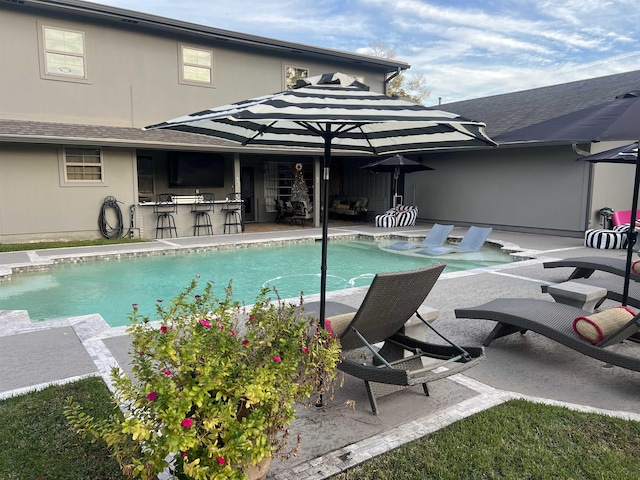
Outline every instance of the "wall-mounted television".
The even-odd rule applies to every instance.
[[[169,161],[169,187],[213,187],[220,188],[224,187],[225,163],[224,156],[220,154],[204,153],[194,153],[181,152],[171,154]]]

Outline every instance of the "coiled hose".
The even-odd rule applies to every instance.
[[[113,239],[122,237],[123,233],[123,219],[122,212],[115,197],[111,196],[107,196],[104,201],[101,208],[98,221],[100,231],[104,238]],[[116,226],[111,226],[107,219],[107,212],[109,209],[113,209],[116,217]]]

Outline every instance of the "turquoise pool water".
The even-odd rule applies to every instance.
[[[128,325],[128,316],[134,303],[138,304],[140,312],[147,314],[154,312],[156,301],[171,299],[199,274],[202,285],[208,280],[213,280],[217,296],[222,297],[229,280],[233,280],[234,297],[251,305],[262,286],[276,287],[282,298],[299,297],[301,290],[305,295],[319,293],[321,244],[317,242],[276,246],[248,248],[209,252],[178,254],[71,264],[53,265],[50,271],[12,275],[12,281],[0,283],[0,310],[27,310],[33,321],[99,313],[110,326]],[[493,247],[471,254],[457,254],[436,258],[393,252],[379,248],[385,244],[359,240],[355,241],[332,241],[328,248],[328,269],[327,286],[329,291],[369,285],[376,272],[408,270],[442,262],[448,264],[444,272],[450,272],[510,262],[511,258]]]

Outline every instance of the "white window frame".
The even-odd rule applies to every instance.
[[[102,149],[98,147],[69,146],[61,148],[59,152],[60,174],[61,185],[69,186],[105,185],[105,174],[104,157]],[[99,166],[100,179],[93,179],[81,178],[83,179],[69,178],[69,167],[95,167]],[[68,158],[72,153],[76,154],[76,150],[82,152],[82,158],[96,158],[90,152],[97,151],[99,162],[87,162],[83,161],[79,162],[69,161]]]
[[[178,44],[179,70],[179,83],[187,85],[209,87],[215,87],[215,58],[214,51],[210,49],[184,44]],[[185,59],[185,50],[190,50],[209,55],[210,61],[210,65],[202,64],[195,62],[190,62]],[[185,77],[185,68],[190,68],[199,69],[209,72],[209,80],[199,80]]]
[[[41,78],[44,79],[82,83],[89,83],[88,55],[87,36],[85,32],[80,30],[48,24],[39,24],[38,32],[39,40],[40,56]],[[80,35],[81,39],[81,52],[75,52],[63,49],[58,49],[51,45],[47,45],[47,30]],[[53,55],[81,59],[82,67],[82,74],[75,74],[73,72],[55,71],[50,65],[48,59],[49,55]]]
[[[291,90],[295,86],[296,82],[289,81],[287,74],[287,69],[293,69],[302,71],[306,71],[306,76],[299,76],[293,77],[294,79],[301,78],[308,78],[310,75],[310,70],[308,67],[296,65],[288,64],[283,64],[283,90]]]
[[[276,211],[274,199],[279,199],[288,202],[291,200],[292,191],[295,174],[295,162],[267,162],[263,164],[264,180],[264,194],[266,211],[272,213]],[[313,203],[314,193],[313,164],[303,163],[303,170],[311,203]]]

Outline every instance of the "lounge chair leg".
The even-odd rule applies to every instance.
[[[520,328],[512,325],[504,324],[499,322],[494,328],[491,333],[487,336],[483,343],[484,346],[488,346],[494,340],[498,338],[506,336],[518,332],[524,333],[527,331]]]
[[[568,281],[574,279],[584,278],[588,278],[594,273],[594,269],[593,268],[589,268],[577,267],[571,275],[569,276]]]
[[[428,388],[428,384],[427,383],[423,383],[422,386],[423,386],[423,390],[426,396],[430,396]]]
[[[377,416],[379,412],[378,411],[377,401],[376,400],[369,381],[365,381],[365,383],[367,394],[369,398],[370,403],[373,414]]]

